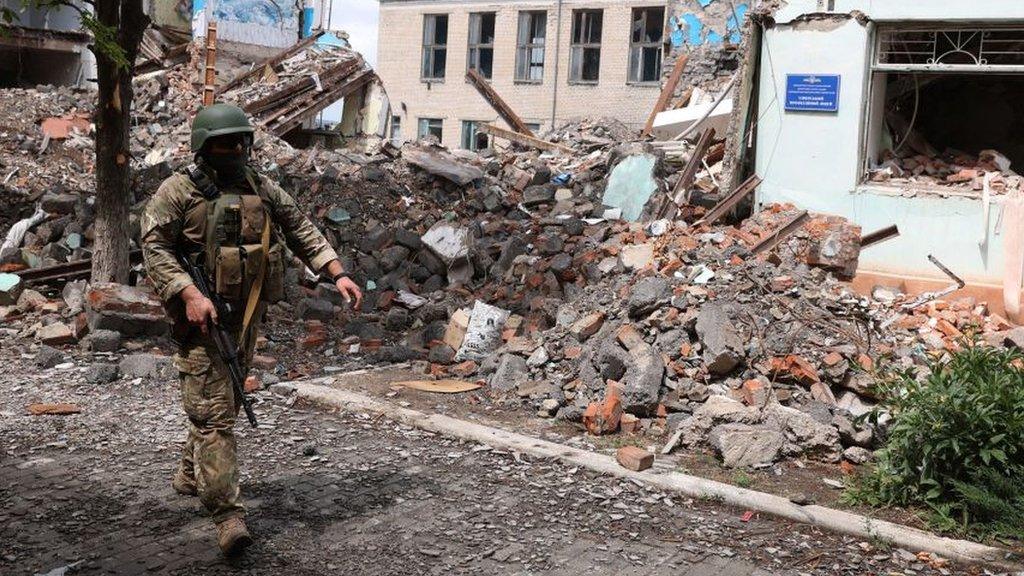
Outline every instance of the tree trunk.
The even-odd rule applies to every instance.
[[[96,19],[102,24],[115,30],[117,42],[127,59],[128,65],[123,66],[102,51],[93,47],[97,62],[98,100],[96,115],[96,212],[92,261],[92,281],[127,283],[129,270],[129,245],[130,241],[129,208],[132,202],[130,187],[130,146],[129,133],[133,92],[131,80],[134,74],[134,64],[143,33],[150,19],[143,13],[142,0],[95,0]]]

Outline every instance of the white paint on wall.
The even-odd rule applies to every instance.
[[[1003,271],[1003,239],[995,233],[1000,197],[994,198],[988,231],[984,230],[981,197],[949,197],[922,193],[902,195],[887,189],[861,184],[869,94],[871,49],[874,41],[874,22],[969,21],[977,23],[1024,20],[1024,2],[1017,0],[835,0],[833,12],[861,11],[869,21],[865,25],[854,19],[832,26],[793,22],[808,14],[824,12],[829,0],[792,0],[775,14],[776,25],[763,33],[759,86],[755,170],[764,180],[757,193],[757,203],[790,202],[808,210],[845,216],[862,226],[865,233],[897,223],[901,236],[865,250],[860,259],[861,270],[945,278],[926,258],[931,253],[969,281],[1000,284]],[[835,113],[804,113],[783,111],[786,73],[841,74],[839,111]],[[978,243],[984,235],[989,239],[984,249]]]

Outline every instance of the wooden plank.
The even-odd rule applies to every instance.
[[[212,21],[208,24],[205,49],[205,68],[204,83],[202,101],[203,106],[209,106],[214,103],[216,76],[216,53],[217,21]]]
[[[477,127],[482,132],[526,146],[548,151],[561,152],[561,153],[570,154],[574,152],[571,148],[530,136],[488,124],[481,124]]]
[[[809,216],[807,211],[803,210],[787,223],[774,232],[757,243],[751,250],[753,254],[758,255],[772,249],[788,237],[794,232],[802,226]]]
[[[316,87],[317,83],[308,75],[287,84],[279,90],[244,105],[243,110],[253,115],[258,115],[279,105],[281,101],[292,98],[305,91]],[[361,65],[360,59],[354,58],[324,72],[320,75],[321,85],[330,85],[337,77],[346,77],[353,72],[355,68]]]
[[[346,78],[344,82],[335,88],[326,92],[312,94],[321,94],[322,97],[313,98],[309,105],[304,108],[290,108],[290,110],[297,110],[284,119],[278,120],[271,130],[275,135],[280,136],[297,127],[304,121],[332,104],[373,81],[377,76],[370,70],[366,70]]]
[[[466,78],[477,90],[499,115],[518,133],[533,137],[534,135],[528,128],[525,123],[482,76],[475,69],[469,69],[466,74]]]
[[[315,43],[326,31],[321,30],[297,43],[274,56],[264,60],[254,65],[252,69],[234,78],[219,88],[214,94],[219,95],[234,88],[262,71],[267,66],[273,67],[281,62]]]
[[[716,205],[706,216],[693,225],[706,224],[712,224],[734,208],[742,199],[754,191],[761,182],[761,178],[756,175],[752,175],[725,198]]]
[[[715,135],[715,128],[707,128],[700,136],[691,156],[684,168],[672,191],[672,199],[677,205],[681,204],[683,199],[679,197],[683,194],[687,195],[686,202],[688,202],[688,193],[693,184],[697,172],[702,164],[702,160]]]
[[[650,134],[657,114],[665,110],[681,78],[683,71],[688,60],[688,54],[683,54],[677,57],[673,68],[661,92],[657,101],[646,122],[642,135],[646,136]]]

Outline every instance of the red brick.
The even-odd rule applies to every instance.
[[[820,380],[816,370],[807,360],[800,356],[796,355],[789,355],[785,357],[774,357],[769,362],[770,370],[777,376],[783,378],[792,380],[808,386]]]
[[[831,351],[822,360],[825,366],[830,367],[834,367],[840,363],[845,359],[842,355],[835,351]]]
[[[635,446],[625,446],[618,449],[616,453],[616,460],[623,467],[633,471],[642,471],[653,467],[654,458],[654,454]]]
[[[620,430],[622,433],[629,434],[635,433],[639,430],[640,424],[639,418],[631,414],[626,413],[621,416],[620,423]]]
[[[267,370],[271,370],[275,369],[278,363],[277,359],[270,356],[258,355],[254,355],[251,362],[252,367]]]
[[[574,322],[569,331],[581,342],[586,340],[598,332],[604,324],[605,318],[605,314],[601,312],[593,312]]]
[[[477,363],[471,360],[467,360],[463,362],[451,367],[450,370],[452,373],[462,377],[465,377],[473,374],[477,371],[478,367]]]

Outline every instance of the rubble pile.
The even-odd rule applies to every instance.
[[[956,347],[963,332],[979,327],[997,344],[1024,344],[1007,323],[971,300],[934,301],[908,307],[911,297],[880,286],[870,298],[855,295],[840,281],[856,271],[862,230],[843,218],[810,214],[791,231],[789,225],[805,214],[791,206],[771,206],[734,226],[703,219],[716,211],[671,196],[685,169],[665,163],[665,154],[614,121],[588,120],[567,124],[543,136],[569,150],[452,151],[425,141],[366,154],[344,149],[295,149],[264,129],[257,132],[254,163],[284,186],[325,232],[366,297],[360,314],[348,314],[332,285],[299,283],[298,267],[292,271],[286,300],[270,308],[267,338],[260,339],[254,366],[265,384],[299,375],[272,355],[305,354],[304,364],[320,368],[344,355],[351,366],[411,361],[432,377],[483,380],[493,401],[524,405],[541,416],[576,422],[593,434],[627,433],[669,436],[666,451],[678,446],[711,447],[731,466],[761,466],[792,455],[863,463],[881,431],[855,420],[871,408],[873,371],[881,360],[907,367]],[[13,117],[0,136],[0,179],[10,172],[0,198],[17,198],[16,219],[29,217],[38,199],[49,218],[28,224],[24,239],[2,256],[6,272],[87,258],[91,236],[92,138],[72,120],[90,109],[88,93],[42,88],[35,91],[0,91],[0,114]],[[27,287],[16,275],[0,273],[0,323],[45,346],[80,345],[97,353],[144,349],[167,336],[160,305],[144,284],[134,288],[68,283],[59,295]],[[132,140],[136,216],[161,179],[190,161],[187,120],[199,105],[186,66],[175,66],[138,77]],[[250,104],[289,90],[304,90],[297,79],[271,71],[256,85],[239,88]],[[95,376],[164,374],[166,362],[147,352]],[[44,145],[38,122],[50,118],[68,118],[69,133]],[[713,172],[692,166],[697,188],[715,189]],[[763,243],[786,231],[771,250]]]
[[[883,162],[869,171],[869,177],[872,182],[887,182],[944,187],[953,190],[983,191],[985,178],[988,174],[991,193],[1004,194],[1011,190],[1021,190],[1022,178],[1010,168],[1010,160],[996,150],[984,150],[976,156],[953,150],[948,150],[941,154],[931,154],[913,153],[903,156],[898,156],[888,151]]]

